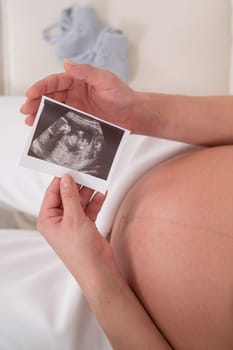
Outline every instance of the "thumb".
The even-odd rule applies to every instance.
[[[99,68],[97,68],[91,65],[85,64],[78,64],[70,60],[65,59],[67,60],[64,60],[64,68],[67,73],[71,75],[76,79],[80,80],[96,87],[102,88],[101,87],[101,86],[106,87],[106,81],[114,79],[115,76],[110,72],[106,70]]]
[[[80,201],[79,191],[76,184],[74,180],[70,175],[66,174],[62,177],[60,184],[60,191],[63,208],[63,220],[64,220],[70,224],[74,223],[72,222],[77,222],[77,219],[82,221],[85,217]]]

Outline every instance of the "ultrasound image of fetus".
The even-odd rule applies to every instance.
[[[101,167],[98,160],[104,143],[104,137],[100,122],[92,118],[84,117],[73,112],[69,111],[57,120],[45,130],[36,138],[33,141],[30,148],[30,155],[32,155],[47,161],[79,171],[94,175],[97,175]]]
[[[104,141],[104,136],[99,122],[88,118],[84,118],[72,112],[68,112],[65,116],[71,126],[71,131],[60,138],[53,150],[48,157],[49,160],[58,164],[66,166],[78,171],[82,171],[86,173],[95,174],[100,166],[98,163],[98,155],[100,154]]]
[[[58,140],[71,131],[71,128],[67,121],[63,116],[56,121],[48,128],[44,131],[33,141],[31,146],[29,152],[38,157],[42,159],[46,160],[58,141]]]

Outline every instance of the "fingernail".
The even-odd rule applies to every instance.
[[[65,173],[62,177],[61,182],[63,186],[63,187],[67,188],[67,187],[71,186],[72,182],[72,177],[70,175],[66,174]]]
[[[69,59],[65,59],[64,62],[64,64],[68,66],[73,66],[77,64],[73,61]]]
[[[30,97],[31,88],[28,88],[25,93],[25,95],[27,98]]]

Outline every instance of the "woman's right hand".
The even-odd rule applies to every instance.
[[[27,116],[26,121],[27,125],[32,125],[39,106],[42,95],[44,95],[93,115],[122,127],[129,129],[134,133],[137,129],[137,93],[115,75],[108,71],[84,64],[77,64],[70,61],[66,60],[64,64],[65,72],[51,75],[37,82],[28,89],[26,94],[27,100],[21,108],[21,112]]]

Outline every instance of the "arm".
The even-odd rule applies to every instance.
[[[38,228],[66,265],[77,281],[111,344],[115,350],[131,349],[136,350],[146,349],[171,350],[169,345],[151,320],[147,313],[120,273],[114,259],[112,248],[106,240],[99,234],[94,223],[97,214],[103,202],[104,197],[99,193],[90,201],[93,191],[86,188],[78,189],[71,177],[65,175],[61,181],[56,177],[47,190],[41,209],[38,221]]]
[[[140,302],[123,278],[119,272],[112,256],[108,257],[99,256],[98,259],[92,261],[90,269],[85,270],[85,277],[82,281],[78,275],[74,274],[86,298],[102,328],[109,340],[114,350],[126,350],[130,349],[137,350],[146,349],[171,350],[171,348],[154,324]]]
[[[203,97],[139,92],[135,91],[110,72],[106,71],[84,64],[75,64],[69,61],[65,61],[65,73],[52,75],[36,83],[28,90],[26,103],[21,107],[21,112],[28,115],[26,122],[30,125],[32,124],[42,95],[44,94],[87,112],[95,115],[110,122],[129,129],[134,133],[152,136],[201,145],[213,145],[233,144],[233,96],[207,96]]]
[[[147,135],[185,142],[193,144],[204,145],[216,145],[233,144],[233,96],[207,96],[203,97],[149,93],[138,93],[137,94],[137,101],[134,112],[139,114],[137,119],[140,123],[140,116],[146,121],[138,126],[138,132]]]

